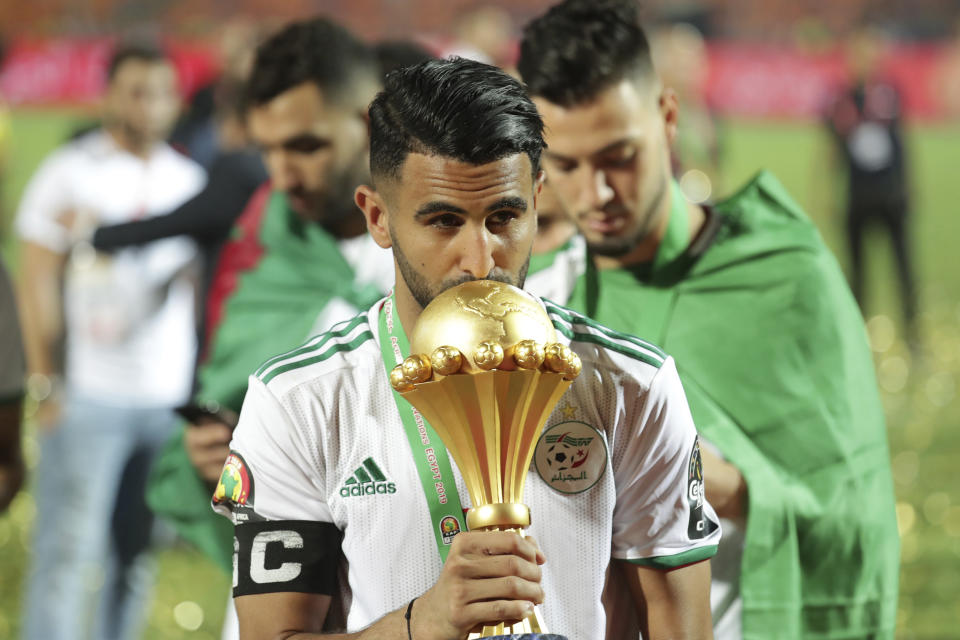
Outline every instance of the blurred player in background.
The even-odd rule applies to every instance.
[[[842,164],[843,168],[839,173],[845,177],[846,197],[846,230],[851,262],[851,287],[862,309],[866,302],[865,255],[865,234],[870,227],[878,226],[889,236],[895,259],[908,342],[915,347],[917,343],[917,295],[911,255],[910,216],[912,206],[902,118],[902,100],[896,86],[884,76],[882,65],[886,40],[877,28],[865,27],[850,37],[847,53],[850,81],[832,100],[825,115],[825,122],[834,142],[835,165]]]
[[[247,131],[243,91],[247,76],[239,77],[239,73],[250,73],[248,68],[243,71],[236,69],[224,74],[210,90],[214,103],[214,112],[208,123],[215,136],[215,144],[209,164],[208,179],[203,190],[171,211],[161,215],[104,225],[94,229],[87,240],[95,250],[112,254],[124,248],[143,246],[155,241],[178,236],[190,237],[198,245],[200,259],[198,300],[206,300],[220,251],[228,239],[235,222],[256,190],[267,180],[267,174],[260,157]],[[198,338],[201,343],[206,331],[206,306],[202,304],[198,328]],[[206,131],[206,126],[197,125],[197,131]]]
[[[884,417],[862,319],[839,269],[813,225],[772,175],[763,171],[732,196],[714,205],[697,206],[686,199],[671,172],[670,149],[679,126],[677,95],[657,77],[634,2],[626,0],[566,0],[526,27],[518,67],[546,123],[544,165],[549,179],[577,223],[586,242],[583,269],[567,291],[553,298],[619,331],[650,337],[674,355],[702,439],[706,495],[724,521],[720,550],[711,563],[714,631],[717,638],[892,637],[896,616],[899,545]],[[629,627],[629,614],[613,618]],[[565,281],[570,262],[559,264]]]
[[[21,275],[24,341],[37,402],[41,449],[35,488],[37,507],[23,634],[29,640],[136,638],[152,576],[146,555],[154,520],[143,499],[147,473],[156,452],[172,431],[175,419],[170,409],[188,398],[195,350],[194,280],[189,273],[197,252],[193,242],[174,238],[105,258],[74,242],[76,231],[101,223],[126,221],[170,210],[199,191],[205,181],[202,168],[163,143],[180,106],[175,69],[163,52],[149,44],[135,43],[118,47],[109,62],[103,126],[54,151],[34,174],[20,202],[16,225],[23,242]]]

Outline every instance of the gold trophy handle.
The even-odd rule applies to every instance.
[[[469,509],[466,516],[468,529],[472,531],[483,530],[496,530],[515,531],[522,537],[526,537],[525,528],[531,524],[529,507],[519,503],[495,503],[480,506]],[[545,633],[545,626],[538,608],[535,605],[530,614],[523,619],[513,624],[502,622],[491,625],[480,625],[468,635],[468,640],[487,638],[494,636],[530,633]]]

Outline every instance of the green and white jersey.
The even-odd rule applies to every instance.
[[[428,505],[379,345],[379,319],[386,301],[381,301],[366,313],[339,324],[295,350],[267,361],[252,377],[214,506],[235,521],[234,595],[290,591],[332,594],[347,590],[347,630],[357,631],[433,587],[443,567]],[[524,500],[533,513],[530,531],[548,557],[542,571],[546,600],[541,609],[548,628],[574,638],[604,638],[607,620],[601,601],[611,558],[665,569],[708,558],[715,553],[720,535],[716,515],[703,498],[702,471],[696,433],[673,360],[652,344],[605,328],[573,312],[545,303],[560,338],[581,357],[583,369],[544,426],[527,479]],[[454,464],[455,485],[463,506],[470,504],[466,487]]]

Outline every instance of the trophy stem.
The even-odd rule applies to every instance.
[[[513,623],[503,622],[480,625],[467,635],[467,640],[503,637],[510,637],[516,634],[529,634],[533,633],[542,634],[548,633],[538,606],[535,605],[529,614],[523,619]],[[522,537],[526,537],[525,529],[521,528],[491,526],[481,528],[486,531],[512,531],[517,533]]]

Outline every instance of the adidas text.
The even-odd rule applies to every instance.
[[[345,486],[340,489],[340,495],[344,498],[378,494],[392,494],[396,493],[396,487],[394,482],[367,482],[369,483],[356,484]]]

